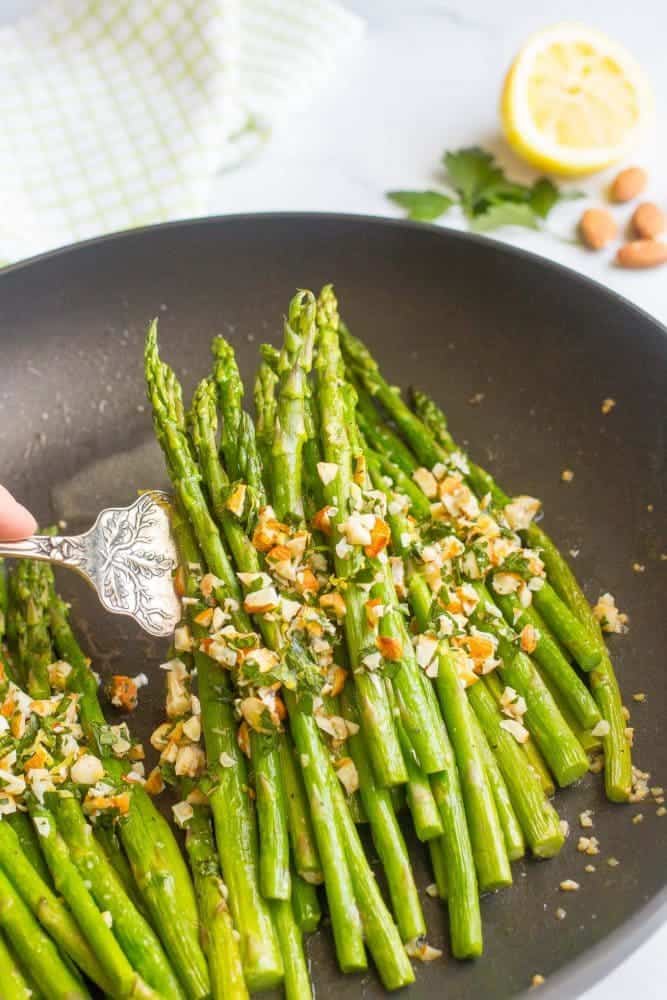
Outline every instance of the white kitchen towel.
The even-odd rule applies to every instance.
[[[266,134],[279,118],[306,104],[339,66],[363,33],[363,22],[333,0],[44,0],[34,12],[0,31],[0,262],[7,262],[105,232],[204,213],[213,175],[239,162]]]

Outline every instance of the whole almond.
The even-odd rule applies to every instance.
[[[609,211],[603,208],[589,208],[583,214],[579,223],[579,231],[582,241],[589,249],[596,250],[601,249],[614,239],[617,233],[617,224]]]
[[[667,263],[667,243],[646,239],[629,242],[620,247],[616,256],[616,262],[620,267],[632,269],[642,269],[654,267]]]
[[[616,177],[611,186],[610,195],[612,201],[620,203],[627,202],[637,197],[644,189],[647,183],[648,177],[646,171],[639,167],[630,167],[621,171]]]
[[[638,237],[646,239],[653,239],[662,233],[665,228],[665,216],[661,209],[654,203],[646,202],[639,205],[634,212],[631,221],[632,228]]]

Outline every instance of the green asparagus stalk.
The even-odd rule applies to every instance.
[[[55,797],[51,805],[55,814],[58,830],[67,845],[72,860],[90,888],[91,893],[101,911],[110,913],[115,936],[132,965],[142,977],[159,995],[180,1000],[183,994],[156,935],[128,898],[113,868],[93,835],[91,827],[85,820],[78,802],[73,798]]]
[[[16,834],[6,822],[0,822],[0,868],[11,881],[12,885],[39,923],[63,952],[71,958],[86,975],[106,991],[111,993],[111,986],[98,960],[70,912],[38,874],[24,854]]]
[[[428,842],[429,850],[429,854],[437,891],[438,898],[446,902],[448,895],[444,840],[441,836],[432,840]]]
[[[186,831],[186,849],[191,863],[201,920],[203,946],[208,960],[212,990],[214,1000],[245,1000],[248,996],[236,935],[227,901],[227,891],[222,880],[210,821],[207,810],[200,806],[195,806]]]
[[[274,900],[270,906],[285,966],[284,991],[286,1000],[311,1000],[313,995],[308,967],[303,945],[303,932],[295,917],[291,900]]]
[[[287,819],[282,776],[278,758],[278,747],[254,731],[251,735],[251,755],[254,772],[260,847],[259,858],[261,891],[265,898],[289,899],[290,890],[289,857]],[[260,567],[256,552],[252,551],[252,561],[248,563],[247,558],[249,550],[245,531],[240,521],[225,505],[229,479],[219,460],[216,444],[217,417],[211,382],[203,381],[194,395],[190,421],[190,429],[194,447],[216,518],[237,564],[242,564],[245,571],[258,571]],[[235,617],[240,628],[250,630],[250,622],[241,611]],[[232,580],[223,579],[223,583],[231,589],[236,586],[236,577]],[[225,415],[231,416],[232,403],[227,399]],[[234,378],[227,376],[226,385],[230,388]],[[230,391],[231,396],[240,400],[241,394]],[[232,446],[228,442],[226,449],[231,452]]]
[[[40,877],[48,886],[53,887],[51,876],[43,856],[36,833],[27,813],[18,811],[4,817],[3,821],[12,828],[18,839],[22,852]]]
[[[111,985],[113,996],[119,998],[143,998],[147,1000],[159,1000],[160,994],[148,986],[135,971],[121,948],[112,930],[97,907],[86,886],[85,881],[72,861],[67,846],[57,830],[55,819],[49,810],[33,801],[30,805],[30,813],[57,890],[69,907],[80,927],[85,928],[86,938],[93,949]]]
[[[525,855],[525,842],[521,826],[512,803],[511,797],[498,763],[488,743],[484,732],[473,710],[470,715],[476,741],[479,746],[488,783],[491,789],[499,820],[503,833],[507,855],[510,861],[518,860]]]
[[[127,857],[124,852],[115,826],[104,825],[98,821],[95,825],[94,830],[95,837],[107,856],[127,894],[138,910],[145,916],[143,901],[138,891]]]
[[[599,664],[601,659],[599,644],[594,634],[589,633],[585,627],[562,600],[550,584],[546,581],[543,587],[533,595],[533,601],[537,610],[546,622],[556,637],[570,653],[582,669],[589,672]]]
[[[16,578],[16,593],[19,604],[18,608],[25,626],[19,641],[19,655],[27,682],[27,690],[34,699],[41,699],[50,697],[50,687],[48,667],[53,660],[50,636],[48,629],[46,611],[48,604],[48,586],[44,571],[38,563],[28,560],[20,562],[15,572]]]
[[[361,799],[369,822],[374,844],[383,866],[393,910],[402,939],[407,942],[425,935],[426,927],[405,842],[393,808],[390,792],[377,786],[365,747],[363,735],[360,728],[357,733],[348,737],[347,743],[358,774]],[[344,689],[341,698],[343,717],[359,726],[359,717],[351,693]]]
[[[588,760],[581,746],[562,716],[548,689],[528,656],[514,647],[512,630],[492,612],[495,606],[486,587],[478,582],[472,582],[480,601],[472,616],[473,621],[496,636],[498,643],[498,653],[502,662],[502,676],[506,684],[518,692],[526,700],[525,724],[536,740],[559,784],[565,786],[581,778],[588,769]]]
[[[337,467],[336,475],[325,488],[326,500],[335,507],[336,513],[332,520],[332,553],[337,577],[350,580],[345,593],[346,609],[345,628],[348,651],[358,695],[358,703],[374,771],[379,784],[386,787],[405,782],[407,774],[382,678],[362,668],[361,659],[362,650],[373,644],[374,639],[366,621],[365,610],[366,594],[351,580],[354,570],[350,557],[337,551],[337,542],[340,537],[339,526],[348,516],[352,473],[351,466],[352,456],[345,422],[342,362],[338,345],[338,334],[332,326],[320,329],[318,360],[318,392],[323,451],[326,461]]]
[[[277,392],[277,406],[271,462],[271,494],[278,519],[303,518],[304,513],[302,495],[300,491],[302,454],[303,446],[307,436],[304,415],[304,403],[307,392],[307,378],[312,366],[313,351],[317,328],[316,323],[317,304],[312,293],[301,291],[290,302],[288,316],[284,326],[284,340],[279,362],[279,380]]]
[[[555,793],[555,785],[553,777],[533,737],[529,733],[528,736],[520,746],[534,774],[539,777],[541,786],[548,797],[552,797]],[[497,672],[492,672],[484,678],[485,685],[491,693],[497,705],[500,706],[504,690],[504,686]]]
[[[34,990],[29,986],[17,960],[11,950],[4,935],[0,935],[0,979],[5,1000],[34,1000],[37,995]]]
[[[538,638],[536,647],[532,655],[541,668],[561,694],[582,727],[589,729],[594,727],[601,718],[599,710],[589,690],[563,654],[560,647],[551,634],[545,622],[533,607],[523,608],[515,594],[506,595],[494,594],[494,600],[503,612],[505,619],[510,626],[522,629],[527,625],[532,626]]]
[[[545,564],[549,581],[564,602],[576,616],[597,644],[601,660],[589,675],[592,692],[602,715],[609,725],[609,731],[603,739],[605,762],[605,788],[609,800],[620,802],[627,801],[632,787],[632,768],[631,751],[625,732],[626,728],[622,702],[617,680],[599,625],[586,598],[569,566],[552,540],[541,527],[533,522],[524,533],[527,541],[532,548],[539,550]],[[423,394],[415,394],[415,404],[418,412],[446,451],[453,451],[456,446],[446,427],[445,417],[435,403]],[[490,493],[495,505],[502,508],[511,500],[490,475],[474,463],[470,463],[470,482],[478,496]]]
[[[314,933],[320,925],[322,915],[316,887],[311,883],[306,881],[295,873],[292,880],[292,895],[291,900],[295,919],[304,934]]]
[[[84,985],[74,974],[62,958],[55,944],[42,929],[4,871],[0,871],[0,925],[15,952],[32,973],[37,983],[46,988],[49,1000],[90,1000],[90,995]]]
[[[278,743],[288,819],[289,833],[295,867],[302,880],[312,885],[320,884],[323,880],[322,868],[314,832],[301,772],[296,763],[293,745],[285,736],[278,736]]]
[[[436,686],[442,711],[453,746],[461,782],[471,840],[481,891],[491,891],[511,884],[512,878],[503,834],[485,767],[478,732],[474,725],[466,694],[460,683],[456,667],[447,648],[443,647],[439,653]]]
[[[238,446],[241,422],[243,391],[243,385],[238,368],[233,347],[222,337],[217,335],[212,342],[211,349],[214,357],[213,374],[218,406],[222,417],[222,426],[220,442],[220,452],[226,468],[232,480],[242,479],[238,457]]]
[[[538,775],[532,768],[521,747],[510,733],[501,726],[503,717],[493,696],[488,689],[486,681],[482,680],[472,686],[468,692],[471,705],[493,751],[508,791],[512,805],[532,853],[539,857],[551,857],[558,853],[564,842],[558,816],[545,794]]]
[[[241,951],[246,979],[250,990],[268,988],[281,980],[283,972],[270,914],[259,890],[258,858],[256,819],[246,792],[247,782],[244,762],[235,739],[235,725],[230,704],[231,691],[229,682],[215,662],[203,654],[196,655],[207,757],[215,785],[210,798],[222,870],[230,892],[230,901],[235,924],[242,938]],[[181,424],[173,416],[168,403],[174,394],[169,382],[171,370],[160,362],[157,346],[157,327],[153,322],[146,339],[145,368],[149,399],[152,404],[156,434],[165,454],[171,477],[209,570],[224,582],[227,595],[241,602],[241,595],[234,571],[206,502],[201,483],[201,474],[193,458]],[[234,767],[222,767],[219,755],[229,753],[234,761]]]
[[[178,945],[170,956],[172,961],[183,963],[176,970],[184,986],[196,996],[206,994],[208,979],[205,960],[198,941],[198,918],[193,889],[186,866],[171,829],[163,819],[142,786],[133,785],[130,813],[119,826],[120,837],[144,903],[166,947],[173,938],[178,937]],[[100,743],[98,736],[105,720],[99,701],[96,682],[88,659],[80,648],[69,622],[67,605],[52,590],[49,608],[52,632],[59,655],[72,666],[67,687],[79,694],[79,708],[85,735],[103,760],[106,768],[116,781],[121,780],[125,766],[110,755],[108,747]],[[99,844],[95,843],[100,879],[111,871],[113,878],[113,900],[122,910],[127,902],[128,922],[136,924],[137,933],[146,935],[149,942],[154,934],[139,910],[126,894],[112,864]],[[159,988],[151,977],[160,974],[167,983],[173,973],[158,943],[152,940],[149,950],[162,958],[162,970],[151,969],[151,976],[137,964],[133,963],[150,985]],[[60,822],[60,813],[56,810],[56,818]],[[79,819],[86,825],[81,813]],[[99,892],[106,891],[102,884]]]

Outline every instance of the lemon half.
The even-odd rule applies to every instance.
[[[623,158],[635,146],[653,118],[653,101],[649,83],[637,62],[623,47],[595,30],[578,24],[563,23],[544,30],[530,37],[516,57],[505,79],[501,103],[501,117],[507,140],[517,154],[538,168],[566,175],[582,175],[599,170]]]

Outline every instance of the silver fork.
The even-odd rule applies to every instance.
[[[103,606],[111,613],[129,615],[148,633],[155,636],[166,636],[172,634],[181,615],[181,605],[173,585],[173,575],[177,565],[177,552],[170,528],[171,496],[159,490],[143,493],[131,506],[109,508],[102,511],[89,531],[76,536],[33,536],[21,542],[0,543],[0,556],[48,561],[75,570],[95,588]]]

